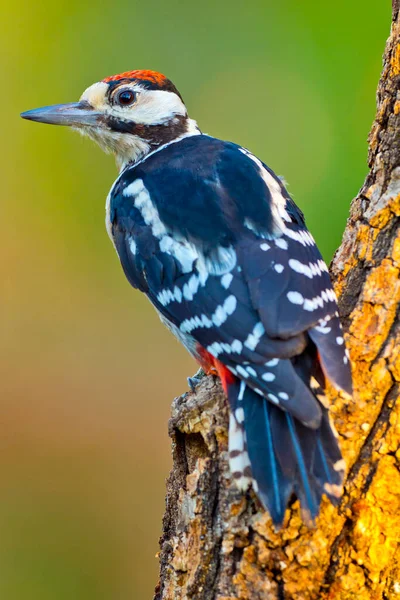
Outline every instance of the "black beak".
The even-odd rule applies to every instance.
[[[98,125],[99,118],[102,116],[100,112],[96,111],[88,102],[82,101],[81,102],[55,105],[38,108],[21,113],[21,117],[28,120],[49,124],[70,126],[77,127],[94,126]]]

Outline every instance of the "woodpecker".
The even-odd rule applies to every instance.
[[[190,118],[180,93],[171,81],[156,71],[136,70],[105,78],[89,87],[77,103],[48,106],[25,112],[20,116],[29,120],[72,127],[97,142],[104,151],[114,153],[120,171],[106,201],[106,227],[130,285],[147,295],[162,321],[204,368],[205,372],[219,375],[230,406],[229,433],[229,461],[232,478],[244,493],[250,486],[277,526],[283,523],[286,507],[293,496],[299,499],[304,519],[315,520],[324,494],[336,505],[341,495],[345,467],[324,396],[327,381],[351,396],[352,392],[351,370],[335,297],[326,264],[305,224],[304,216],[286,190],[283,180],[246,148],[202,133],[194,120]]]

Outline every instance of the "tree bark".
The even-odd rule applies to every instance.
[[[331,412],[340,435],[341,445],[348,467],[344,494],[339,509],[324,500],[315,528],[308,528],[301,520],[297,501],[288,509],[284,527],[278,532],[274,531],[268,514],[262,511],[251,490],[245,497],[238,491],[230,476],[227,461],[227,443],[228,407],[220,385],[213,377],[205,377],[195,391],[174,400],[169,430],[172,439],[173,465],[167,484],[166,508],[160,545],[160,579],[153,600],[295,600],[400,599],[400,317],[399,313],[400,281],[400,0],[394,0],[392,29],[384,54],[384,65],[377,96],[377,114],[369,138],[369,173],[359,194],[353,201],[342,244],[335,256],[331,268],[352,361],[355,392],[351,401],[330,389]]]

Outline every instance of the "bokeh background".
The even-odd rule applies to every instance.
[[[307,220],[328,262],[340,242],[351,198],[357,193],[366,172],[367,135],[374,115],[376,89],[384,46],[390,24],[390,2],[336,0],[335,4],[314,0],[201,2],[118,0],[114,2],[3,0],[0,43],[1,83],[1,134],[0,385],[0,598],[7,600],[150,600],[157,577],[157,553],[164,501],[164,481],[171,463],[167,428],[171,399],[186,390],[186,377],[197,370],[192,360],[161,325],[151,306],[128,286],[104,228],[104,200],[117,172],[112,158],[70,130],[22,122],[18,112],[46,104],[76,100],[88,85],[110,74],[136,68],[150,68],[164,72],[177,84],[191,112],[205,132],[246,145],[291,183],[289,189],[306,214]]]

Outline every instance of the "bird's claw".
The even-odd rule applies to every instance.
[[[201,381],[205,374],[202,368],[201,370],[201,367],[193,377],[188,377],[187,379],[188,385],[191,391],[195,392],[197,387]]]

